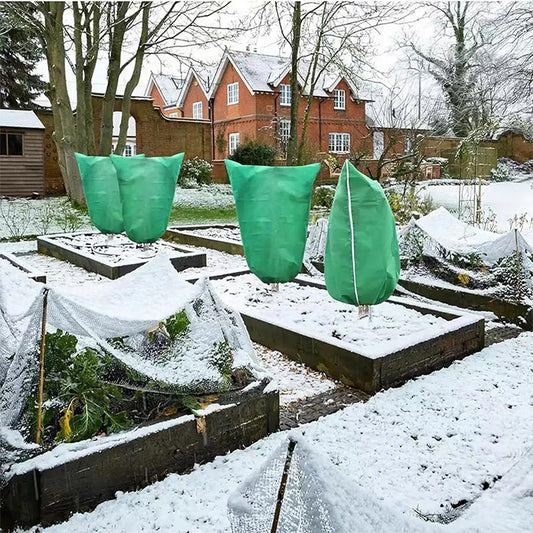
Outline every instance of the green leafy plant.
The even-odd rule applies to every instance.
[[[178,184],[184,188],[193,188],[199,185],[208,184],[212,183],[213,179],[213,167],[211,163],[202,159],[195,157],[196,158],[186,160],[183,162],[178,179]]]
[[[274,163],[276,153],[276,149],[271,145],[254,141],[249,141],[238,146],[230,157],[230,159],[239,163],[249,165],[257,165],[272,166]]]
[[[329,185],[317,186],[313,191],[312,200],[312,207],[325,207],[329,209],[331,208],[335,194],[335,187]]]

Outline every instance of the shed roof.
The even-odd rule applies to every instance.
[[[33,111],[29,110],[0,109],[0,127],[20,128],[31,129],[38,129],[45,130],[44,126],[37,116]]]

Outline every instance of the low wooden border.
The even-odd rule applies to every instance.
[[[25,471],[25,463],[18,463],[16,473],[0,493],[0,526],[5,532],[17,527],[27,528],[39,524],[46,526],[66,520],[72,513],[90,511],[102,502],[114,498],[117,491],[130,491],[139,489],[164,478],[168,473],[186,473],[196,464],[211,461],[217,456],[248,446],[279,429],[279,392],[263,392],[269,381],[265,380],[240,392],[226,395],[224,403],[219,410],[208,410],[204,416],[195,417],[187,415],[173,421],[160,422],[153,425],[154,432],[139,431],[139,436],[105,447],[105,437],[100,440],[98,448],[86,454],[81,453],[60,464],[38,467],[37,458],[27,461],[28,467]]]
[[[244,255],[243,245],[238,242],[219,238],[200,236],[192,232],[197,229],[220,228],[238,228],[238,226],[233,224],[209,224],[207,225],[195,225],[173,226],[169,227],[165,234],[163,235],[163,239],[172,242],[182,244],[208,248],[235,255]]]
[[[470,292],[459,289],[454,289],[421,283],[403,279],[400,279],[400,286],[411,292],[427,298],[458,307],[481,311],[488,311],[492,312],[500,319],[505,322],[511,322],[521,327],[526,330],[533,330],[533,307],[524,304],[520,304],[507,301],[489,296]]]
[[[47,279],[45,274],[35,270],[25,261],[18,256],[13,253],[4,252],[0,254],[0,259],[3,259],[7,261],[17,268],[26,273],[29,278],[37,282],[46,283]]]
[[[447,332],[433,337],[430,330],[406,338],[400,347],[392,352],[377,358],[366,354],[355,346],[334,338],[319,338],[282,323],[266,320],[259,313],[244,306],[237,309],[244,321],[252,340],[277,351],[316,370],[324,372],[329,376],[371,394],[393,386],[397,386],[414,377],[430,373],[483,348],[485,331],[483,317],[451,311],[435,306],[422,304],[397,297],[392,297],[387,301],[413,309],[424,314],[432,314],[449,321],[450,327]],[[324,284],[303,276],[297,276],[295,282],[325,290]],[[240,271],[221,273],[209,277],[212,279],[242,275],[248,272]],[[188,280],[192,282],[196,279],[191,276]]]
[[[94,272],[111,279],[116,279],[138,268],[149,260],[116,263],[106,262],[104,259],[65,244],[56,242],[55,237],[60,237],[80,235],[87,235],[98,232],[77,232],[79,233],[60,234],[38,237],[37,240],[38,252],[43,254],[52,256],[62,260],[68,261],[89,271]],[[202,267],[206,266],[207,262],[205,253],[196,252],[184,247],[177,246],[171,243],[167,243],[175,250],[175,255],[171,255],[170,260],[176,270],[179,271],[192,267]]]

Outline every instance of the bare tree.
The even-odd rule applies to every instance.
[[[73,2],[71,15],[64,15],[71,5],[63,2],[34,2],[39,17],[27,17],[27,11],[21,8],[24,3],[11,3],[8,8],[32,29],[46,51],[49,76],[46,93],[51,103],[54,116],[54,137],[58,151],[60,166],[67,193],[75,203],[84,203],[83,189],[74,155],[76,150],[91,154],[108,155],[112,150],[113,117],[119,82],[129,67],[131,71],[122,96],[122,117],[116,150],[121,153],[125,145],[132,95],[139,82],[144,59],[151,54],[179,56],[184,46],[211,44],[233,28],[224,26],[218,17],[230,2],[145,2]],[[100,145],[97,150],[92,105],[92,80],[96,66],[103,52],[107,52],[107,84],[103,102],[100,130]],[[67,62],[76,76],[77,110],[74,114],[67,88],[66,75]]]

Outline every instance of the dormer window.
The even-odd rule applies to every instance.
[[[228,105],[235,104],[239,102],[239,84],[240,83],[236,82],[227,85],[227,103]]]
[[[334,109],[339,110],[344,110],[346,109],[345,100],[345,90],[336,90],[338,89],[334,90]]]
[[[280,105],[283,106],[291,106],[291,96],[290,85],[288,84],[281,84],[280,87]]]

